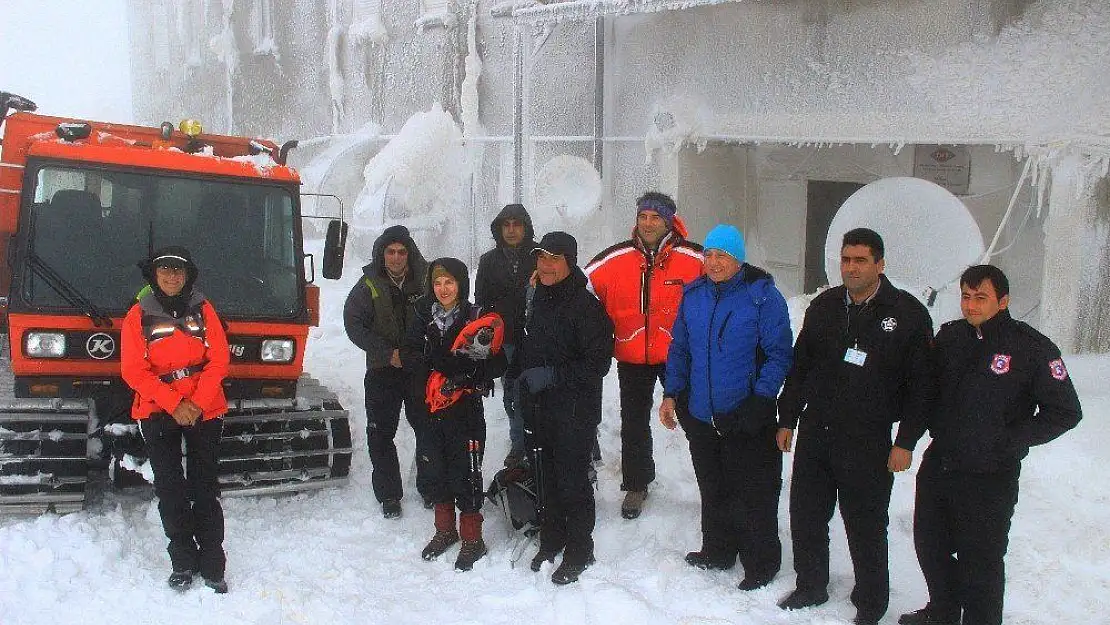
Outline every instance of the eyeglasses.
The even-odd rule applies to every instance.
[[[173,275],[185,275],[187,270],[183,267],[178,267],[166,265],[160,265],[155,269],[159,273]]]

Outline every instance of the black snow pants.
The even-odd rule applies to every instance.
[[[467,406],[455,406],[442,417],[432,416],[427,423],[423,458],[427,458],[424,473],[428,483],[428,493],[435,502],[455,505],[462,513],[479,512],[484,498],[484,489],[481,466],[485,448],[486,424],[483,415],[481,400],[473,396],[467,396],[459,402],[467,402]]]
[[[746,577],[755,580],[769,580],[777,574],[781,566],[782,549],[778,531],[778,504],[781,490],[782,456],[775,443],[775,427],[768,427],[753,436],[737,433],[722,437],[711,424],[698,420],[680,409],[679,418],[690,445],[690,452],[701,498],[702,551],[724,561],[732,561],[738,554]]]
[[[140,431],[145,441],[148,454],[154,473],[154,488],[164,531],[169,541],[168,550],[173,570],[198,572],[206,579],[223,580],[227,558],[223,549],[224,531],[224,517],[219,497],[218,464],[219,443],[223,425],[223,419],[200,420],[192,427],[182,427],[167,413],[155,413],[139,421]],[[184,438],[186,449],[186,467],[183,472],[181,445]]]
[[[617,362],[620,393],[621,440],[622,456],[622,491],[643,491],[655,478],[655,465],[653,457],[653,444],[651,430],[653,396],[656,380],[662,383],[665,371],[665,364],[652,365]]]
[[[914,519],[914,537],[917,556],[929,590],[930,606],[940,612],[958,615],[962,607],[964,625],[1001,625],[1005,580],[1004,557],[1008,547],[1008,534],[1019,491],[1020,464],[1016,464],[1001,471],[986,473],[947,471],[941,458],[926,452],[918,474]]]
[[[365,400],[367,420],[366,430],[369,456],[372,464],[372,485],[377,501],[399,500],[404,496],[397,449],[395,443],[402,406],[415,435],[417,457],[421,458],[427,419],[427,410],[424,405],[423,388],[419,388],[415,376],[401,369],[386,367],[368,370],[364,378]],[[429,494],[429,484],[422,467],[424,463],[417,461],[417,490],[422,494]]]
[[[555,553],[564,549],[563,562],[578,565],[586,564],[594,560],[594,547],[592,535],[596,519],[595,501],[590,476],[590,470],[596,427],[561,418],[545,419],[544,415],[537,415],[542,424],[536,427],[528,443],[533,452],[537,449],[542,465],[541,474],[543,479],[544,509],[540,534],[540,550]],[[530,415],[525,422],[529,429]]]
[[[824,592],[829,584],[829,524],[838,501],[844,525],[855,578],[851,599],[859,613],[878,619],[886,612],[889,601],[888,544],[888,513],[893,477],[887,466],[891,445],[890,428],[866,436],[833,432],[822,424],[802,422],[796,445],[790,496],[790,509],[794,562],[798,589]]]

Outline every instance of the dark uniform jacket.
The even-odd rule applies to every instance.
[[[806,311],[804,323],[794,347],[793,365],[779,400],[780,427],[794,428],[801,419],[850,435],[873,436],[880,431],[888,434],[892,422],[922,414],[928,397],[928,351],[932,336],[932,323],[926,308],[910,294],[895,287],[881,274],[878,292],[854,312],[850,323],[845,286],[829,289],[815,298]],[[845,357],[849,347],[867,353],[862,366],[846,362]]]
[[[405,228],[395,226],[388,229],[375,241],[371,263],[363,266],[363,275],[354,286],[349,294],[344,307],[344,324],[347,335],[354,344],[366,352],[367,369],[378,369],[390,366],[390,359],[393,350],[401,347],[413,314],[413,302],[424,293],[424,280],[428,266]],[[409,270],[400,289],[387,277],[384,260],[384,247],[394,242],[404,243],[409,251]]]
[[[524,319],[526,291],[530,278],[536,267],[535,256],[531,253],[536,244],[531,218],[523,206],[519,204],[508,204],[491,223],[491,231],[497,244],[495,248],[484,253],[480,258],[476,277],[475,303],[485,311],[499,313],[506,325],[505,344],[515,345],[519,343],[518,333]],[[511,250],[506,248],[501,231],[502,222],[509,218],[518,219],[524,224],[524,239],[518,248]]]
[[[588,291],[586,277],[578,267],[573,267],[568,277],[551,287],[537,283],[524,333],[518,365],[522,371],[534,367],[552,366],[555,370],[555,381],[552,387],[538,394],[535,409],[544,418],[560,419],[581,426],[596,426],[601,419],[602,381],[610,369],[613,350],[613,325],[598,299]]]
[[[951,470],[986,472],[1013,467],[1028,453],[1029,447],[1051,441],[1076,425],[1081,420],[1081,408],[1076,391],[1057,347],[1046,337],[1025,323],[1013,319],[1005,309],[977,329],[964,319],[944,324],[936,337],[933,364],[937,396],[925,420],[910,431],[910,422],[902,426],[915,441],[927,427],[934,439],[925,455],[940,461],[942,467]]]

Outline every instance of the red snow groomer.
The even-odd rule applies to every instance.
[[[319,325],[319,297],[313,257],[303,252],[298,174],[284,163],[292,142],[280,147],[265,140],[205,134],[196,122],[143,127],[35,115],[30,100],[0,91],[0,119],[4,132],[0,164],[0,389],[0,512],[72,511],[83,507],[90,476],[104,474],[119,484],[146,460],[130,411],[132,394],[119,375],[120,322],[144,284],[136,263],[157,248],[174,243],[190,248],[201,271],[199,285],[225,320],[233,361],[224,387],[229,403],[221,445],[221,483],[225,496],[296,491],[344,483],[352,453],[348,416],[333,394],[302,371],[309,326]],[[340,277],[346,225],[336,220],[329,225],[322,267],[324,278]]]

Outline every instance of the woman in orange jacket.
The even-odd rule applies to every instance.
[[[154,486],[173,571],[167,582],[174,589],[185,590],[199,571],[207,586],[219,593],[226,593],[223,513],[219,499],[218,456],[223,417],[228,405],[221,385],[228,372],[230,356],[226,334],[213,306],[194,286],[198,271],[188,250],[177,245],[157,250],[141,267],[150,287],[124,317],[121,341],[121,370],[124,381],[135,391],[131,416],[138,421],[154,473]],[[187,470],[182,470],[181,439],[185,439]]]

